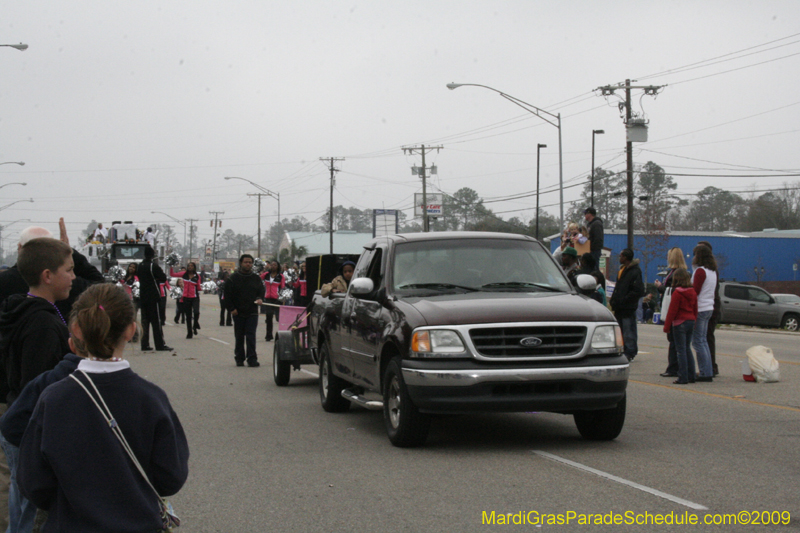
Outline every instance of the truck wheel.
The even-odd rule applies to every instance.
[[[624,424],[626,411],[626,396],[614,408],[602,410],[575,412],[574,419],[577,427],[582,437],[591,440],[613,440],[620,434]]]
[[[398,447],[415,447],[424,444],[429,431],[431,419],[429,415],[421,413],[412,403],[402,376],[399,358],[395,358],[389,364],[384,374],[383,387],[383,406],[384,420],[388,436],[392,444]]]
[[[327,345],[323,344],[320,348],[319,390],[322,407],[327,412],[344,412],[348,410],[350,406],[350,402],[341,396],[341,392],[346,386],[346,382],[333,374],[331,365],[330,356]]]
[[[783,319],[781,327],[787,330],[792,331],[797,331],[800,324],[800,316],[793,314],[786,314]]]
[[[280,336],[275,338],[273,358],[273,374],[274,380],[277,386],[287,386],[290,380],[290,376],[291,366],[289,362],[279,360],[280,346]]]

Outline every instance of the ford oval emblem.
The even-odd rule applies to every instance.
[[[520,344],[523,346],[530,347],[535,347],[541,345],[543,341],[539,338],[535,337],[527,337],[520,340]]]

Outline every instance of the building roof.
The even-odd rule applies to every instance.
[[[297,247],[305,246],[308,251],[306,255],[320,255],[330,253],[330,233],[294,232],[285,232],[283,240],[281,244],[281,249],[288,248],[293,242]],[[337,254],[361,254],[364,245],[373,238],[372,233],[359,233],[352,231],[335,231],[333,235],[333,251]]]

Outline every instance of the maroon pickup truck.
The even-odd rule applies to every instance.
[[[328,412],[346,411],[353,402],[369,409],[382,409],[389,439],[395,446],[419,446],[426,440],[433,414],[453,413],[542,411],[572,414],[581,436],[594,440],[616,439],[624,424],[629,363],[622,353],[621,329],[608,309],[574,289],[544,246],[530,237],[512,234],[461,232],[396,235],[376,238],[365,246],[346,294],[334,294],[324,299],[317,291],[310,322],[311,349],[320,367],[320,394],[322,406]]]

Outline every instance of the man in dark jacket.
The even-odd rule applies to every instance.
[[[258,309],[264,295],[264,286],[259,276],[252,272],[254,258],[248,254],[243,254],[239,260],[239,269],[230,275],[225,284],[225,304],[233,317],[235,341],[235,360],[237,366],[244,366],[245,358],[249,367],[259,367],[255,346],[258,321]]]
[[[639,300],[644,294],[644,286],[638,259],[634,259],[633,250],[625,249],[620,252],[619,261],[621,266],[613,293],[611,297],[610,304],[621,328],[623,336],[624,352],[629,361],[633,360],[638,352],[638,339],[636,319],[636,312],[639,304]]]
[[[140,302],[142,327],[141,346],[141,351],[153,351],[149,344],[149,330],[152,325],[154,342],[157,351],[172,351],[173,349],[165,344],[163,336],[162,319],[160,312],[160,305],[161,299],[159,285],[167,280],[166,275],[160,267],[153,262],[155,252],[152,247],[146,246],[144,254],[146,259],[137,267],[137,273],[140,285]]]
[[[56,306],[64,317],[68,317],[74,302],[85,289],[92,284],[104,281],[103,275],[93,266],[89,262],[86,257],[73,249],[72,254],[75,277],[69,294],[67,298],[56,302]],[[28,285],[20,274],[16,265],[0,274],[0,307],[12,294],[24,294],[28,292]],[[52,233],[45,228],[33,226],[22,230],[18,244],[18,254],[24,244],[33,238],[48,237],[53,238]],[[69,245],[63,218],[59,221],[62,227],[61,240]]]
[[[590,243],[590,252],[595,259],[595,263],[599,269],[601,253],[604,243],[604,231],[602,219],[596,217],[596,211],[594,207],[589,207],[584,212],[585,221],[587,222],[588,236]]]

